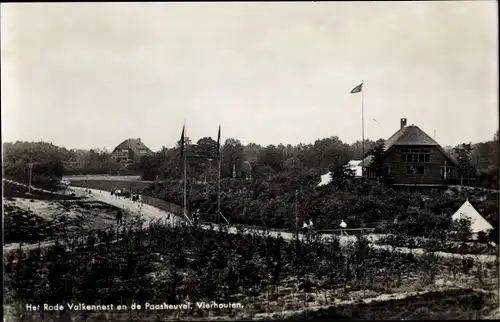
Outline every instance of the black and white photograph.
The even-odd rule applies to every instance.
[[[474,1],[135,2],[42,2],[1,4],[1,82],[3,301],[4,322],[77,322],[299,320],[500,320],[499,215],[499,78],[498,1]]]

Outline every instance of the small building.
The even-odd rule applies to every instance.
[[[140,137],[135,139],[128,139],[124,141],[116,147],[113,151],[111,155],[113,159],[114,159],[118,162],[123,162],[128,163],[139,160],[141,156],[150,154],[153,152],[141,141]]]
[[[361,167],[362,160],[352,160],[348,162],[349,165],[351,170],[354,171],[355,177],[358,178],[362,177],[362,165]]]
[[[332,180],[332,172],[328,172],[328,173],[321,175],[320,180],[321,180],[319,184],[318,182],[318,187],[328,185]]]
[[[444,150],[440,145],[417,126],[413,125],[406,126],[407,118],[401,118],[400,129],[385,141],[384,152],[384,162],[383,177],[394,186],[421,187],[443,187],[458,182],[457,163],[454,157]],[[376,169],[373,169],[371,163],[373,156],[369,155],[363,160],[362,165],[365,170],[364,177],[376,179]]]
[[[347,163],[349,167],[354,173],[355,178],[359,178],[362,177],[362,169],[361,164],[362,160],[352,160]],[[324,186],[328,184],[332,181],[332,172],[329,172],[321,176],[321,180],[319,184],[316,186]]]
[[[493,226],[480,215],[476,209],[472,206],[467,199],[463,204],[455,213],[452,217],[452,220],[459,220],[463,218],[467,218],[471,221],[471,225],[472,239],[476,241],[479,232],[483,232],[487,234],[489,231],[493,229]]]

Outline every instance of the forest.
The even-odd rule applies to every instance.
[[[82,150],[59,147],[47,142],[3,142],[4,168],[5,177],[25,182],[28,176],[28,166],[31,155],[34,165],[34,176],[48,174],[54,177],[79,174],[132,174],[141,175],[143,180],[168,179],[180,179],[182,167],[180,156],[180,139],[176,146],[170,148],[164,147],[159,151],[137,158],[137,161],[125,167],[112,159],[110,151],[103,149]],[[301,169],[317,174],[323,174],[330,170],[339,169],[350,160],[362,160],[362,141],[350,144],[343,142],[339,137],[334,137],[319,139],[310,144],[286,145],[282,144],[263,146],[254,143],[244,144],[233,138],[227,138],[220,148],[221,158],[221,178],[254,178],[289,173]],[[477,143],[464,143],[454,147],[443,147],[462,163],[478,169],[479,175],[478,185],[490,188],[498,188],[498,131],[490,141]],[[217,142],[209,137],[201,138],[195,143],[186,137],[184,142],[187,155],[202,156],[189,158],[187,165],[189,177],[208,182],[216,181],[218,165],[216,158]],[[365,155],[378,146],[383,140],[365,140]]]

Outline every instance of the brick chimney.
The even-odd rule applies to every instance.
[[[399,127],[401,128],[405,127],[407,123],[407,119],[405,118],[401,118],[400,121],[401,126]]]

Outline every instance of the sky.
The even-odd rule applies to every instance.
[[[245,144],[252,142],[264,145],[310,143],[321,138],[337,136],[346,143],[362,139],[362,110],[364,110],[364,135],[370,139],[387,138],[400,128],[400,117],[418,126],[443,146],[490,140],[498,129],[498,24],[497,1],[431,1],[427,2],[300,2],[84,3],[60,3],[1,4],[1,91],[2,141],[45,141],[68,148],[113,148],[127,138],[139,138],[153,150],[174,146],[179,139],[184,121],[188,137],[195,141],[208,135],[216,140],[219,123],[222,128],[222,139],[233,137]],[[363,81],[363,94],[350,94],[351,89]]]

